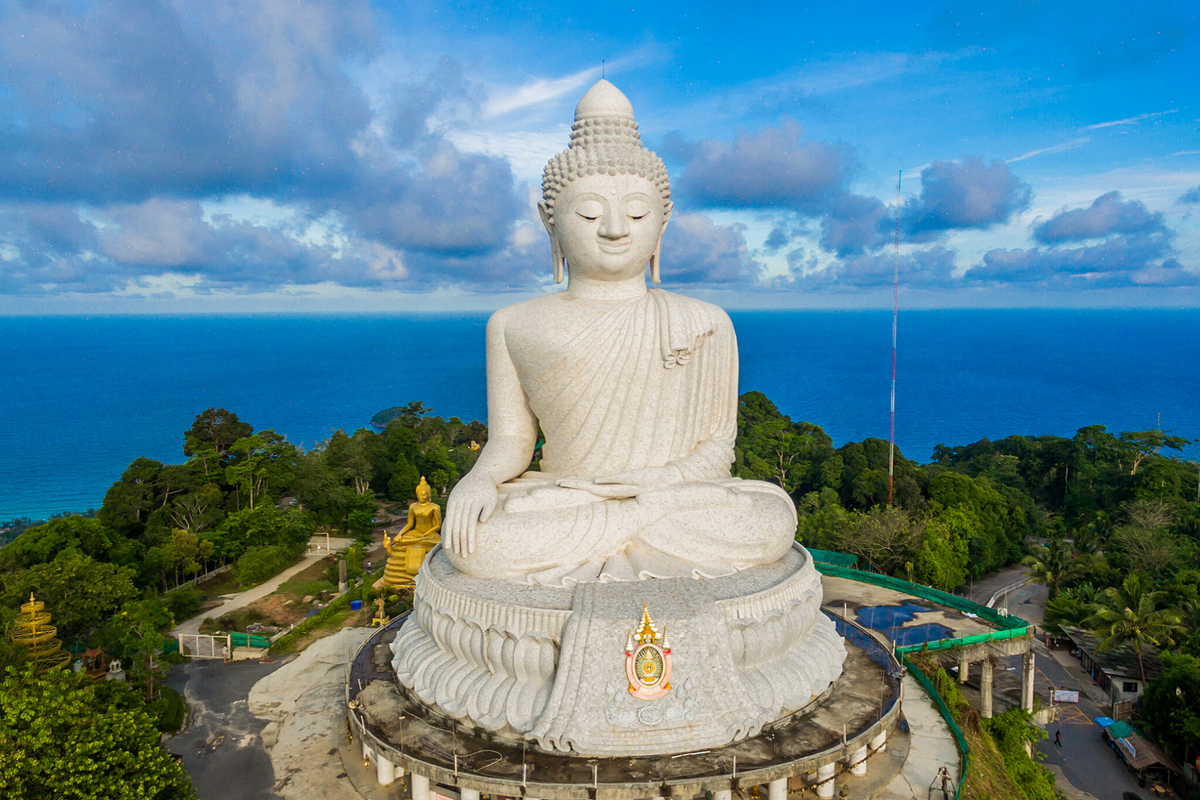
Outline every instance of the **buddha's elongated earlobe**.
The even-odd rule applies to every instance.
[[[661,284],[661,271],[660,266],[661,258],[662,238],[665,233],[666,227],[673,209],[673,202],[666,200],[664,206],[664,216],[657,246],[653,254],[650,259],[650,275],[652,283],[657,284]]]
[[[556,237],[551,236],[551,242],[554,282],[561,285],[565,277],[565,259],[562,254]]]
[[[565,277],[565,260],[555,230],[553,222],[553,212],[550,204],[543,200],[538,202],[539,214],[550,239],[554,280],[556,284],[562,283]]]

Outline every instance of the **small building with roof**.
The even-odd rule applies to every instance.
[[[1080,628],[1063,626],[1064,635],[1071,641],[1083,667],[1106,694],[1113,704],[1136,700],[1145,690],[1137,653],[1127,645],[1107,651],[1099,651],[1100,638]],[[1145,645],[1141,656],[1147,681],[1162,677],[1163,671],[1157,649],[1150,645]]]
[[[1137,774],[1141,785],[1146,787],[1147,781],[1152,781],[1161,785],[1170,784],[1172,775],[1182,775],[1180,767],[1166,755],[1158,744],[1142,736],[1135,728],[1123,721],[1115,721],[1106,717],[1096,717],[1095,722],[1104,730],[1105,738],[1109,745],[1122,759],[1131,771]]]

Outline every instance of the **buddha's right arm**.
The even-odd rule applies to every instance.
[[[486,333],[486,352],[488,423],[489,433],[488,440],[470,473],[486,475],[498,486],[518,476],[527,470],[532,458],[537,439],[538,423],[528,404],[527,398],[509,350],[505,326],[512,307],[497,311],[489,320]]]
[[[492,316],[487,328],[487,370],[489,438],[474,466],[451,493],[443,526],[443,543],[454,552],[464,555],[473,552],[475,529],[481,520],[486,520],[494,510],[498,499],[498,486],[518,476],[528,469],[536,443],[537,421],[529,407],[505,339],[505,309]]]

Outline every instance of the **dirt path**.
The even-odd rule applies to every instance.
[[[326,553],[306,557],[299,563],[287,569],[260,585],[232,596],[219,606],[208,610],[195,617],[179,624],[169,632],[173,637],[182,634],[196,634],[203,620],[210,617],[216,619],[226,614],[249,605],[271,594],[282,584],[293,576],[319,561],[327,557]]]

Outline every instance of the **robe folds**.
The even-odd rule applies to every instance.
[[[595,476],[645,467],[675,464],[688,479],[708,480],[729,477],[736,437],[738,360],[734,330],[725,312],[713,305],[660,290],[649,290],[643,297],[619,303],[557,350],[533,379],[524,385],[530,407],[546,433],[541,470],[557,476]]]
[[[792,544],[796,513],[789,497],[776,485],[730,477],[737,430],[737,347],[733,327],[724,311],[712,304],[659,290],[650,290],[641,297],[618,301],[581,329],[545,350],[520,376],[526,399],[545,436],[540,467],[500,486],[498,509],[477,527],[475,552],[469,557],[450,554],[451,561],[466,573],[560,586],[579,582],[674,577],[717,577],[778,558]],[[648,467],[676,467],[682,481],[618,499],[556,484],[561,478],[592,478]]]

